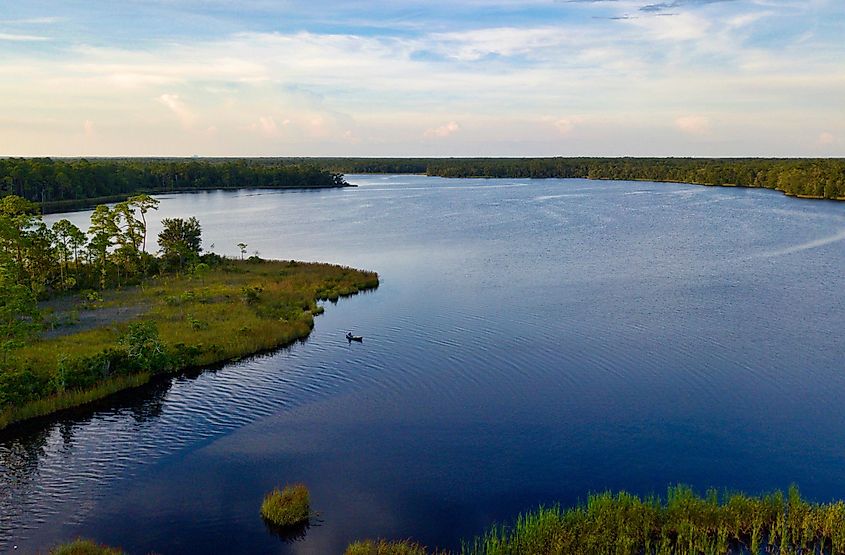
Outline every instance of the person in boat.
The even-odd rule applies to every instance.
[[[353,336],[350,331],[346,334],[346,337],[350,342],[353,338]]]

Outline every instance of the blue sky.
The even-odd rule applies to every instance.
[[[465,156],[597,155],[672,156],[845,156],[845,0],[614,0],[328,1],[212,0],[82,1],[0,1],[0,155]]]

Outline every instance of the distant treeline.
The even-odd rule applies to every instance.
[[[446,177],[549,178],[575,178],[661,181],[708,185],[754,187],[780,190],[790,195],[832,199],[845,199],[845,159],[768,159],[754,158],[732,159],[680,158],[473,158],[423,159],[383,158],[324,158],[306,159],[311,163],[327,170],[346,173],[412,173]]]
[[[25,159],[19,158],[0,159],[0,196],[14,194],[39,203],[45,212],[120,201],[134,194],[211,189],[337,187],[347,185],[343,173],[376,173],[421,174],[446,177],[543,178],[575,178],[661,181],[708,185],[752,187],[780,190],[789,195],[831,199],[845,199],[845,159],[695,158],[290,158],[192,158]]]
[[[90,199],[109,201],[122,200],[131,194],[197,190],[217,188],[299,188],[338,187],[346,185],[342,175],[319,168],[312,164],[297,164],[289,161],[262,159],[91,159],[9,158],[0,160],[0,196],[16,195],[42,204],[42,208],[60,207],[72,207],[75,202]]]

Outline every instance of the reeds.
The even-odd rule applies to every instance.
[[[615,495],[608,493],[591,495],[585,505],[565,510],[557,508],[543,509],[519,517],[513,527],[498,527],[463,547],[463,555],[500,555],[586,553],[676,555],[686,554],[775,553],[787,554],[810,553],[845,554],[845,503],[813,504],[801,499],[797,487],[791,486],[786,497],[780,492],[754,497],[738,493],[719,493],[712,489],[703,497],[697,496],[689,487],[681,485],[669,488],[665,502],[655,498],[642,499],[623,492]]]
[[[572,508],[542,507],[532,512],[520,515],[512,526],[494,526],[485,534],[463,544],[460,555],[558,555],[581,554],[612,555],[712,555],[773,553],[784,555],[845,555],[845,502],[813,503],[802,500],[796,486],[790,487],[786,495],[779,491],[755,497],[739,493],[709,491],[702,498],[686,485],[669,487],[665,500],[654,497],[642,498],[624,492],[613,494],[608,492],[590,495],[586,503]],[[348,555],[379,554],[383,551],[365,551],[347,551]],[[350,549],[385,543],[359,542],[350,545]]]
[[[96,401],[118,392],[137,387],[148,383],[151,377],[149,373],[140,373],[113,377],[103,381],[91,388],[82,390],[70,390],[54,394],[48,397],[29,402],[19,407],[8,408],[0,413],[0,430],[12,423],[43,416]]]
[[[409,540],[399,541],[373,540],[367,540],[356,542],[348,546],[344,555],[428,555],[425,548]]]

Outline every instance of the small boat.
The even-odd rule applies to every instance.
[[[351,341],[362,342],[364,337],[360,336],[352,335],[351,332],[346,334],[346,338],[350,343]]]

